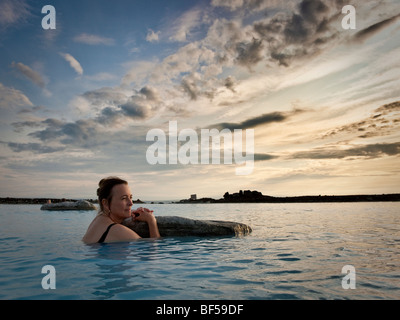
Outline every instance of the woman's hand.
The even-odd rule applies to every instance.
[[[160,238],[160,234],[158,228],[156,219],[153,214],[153,210],[148,210],[150,209],[140,207],[140,208],[136,209],[131,212],[133,221],[142,221],[147,223],[149,228],[150,238]]]
[[[148,210],[150,209],[140,207],[140,208],[131,211],[133,221],[141,221],[149,223],[153,222],[156,220],[153,214],[153,210]]]

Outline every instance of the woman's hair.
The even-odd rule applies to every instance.
[[[99,187],[97,190],[98,201],[100,206],[100,211],[98,211],[103,213],[104,209],[102,201],[104,199],[106,199],[109,205],[111,204],[112,192],[111,192],[113,187],[120,184],[128,184],[128,182],[124,180],[117,177],[106,177],[108,178],[101,179],[99,183]]]

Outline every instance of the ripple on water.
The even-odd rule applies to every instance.
[[[254,227],[251,236],[239,238],[200,238],[196,237],[168,238],[157,241],[141,240],[127,243],[86,246],[79,241],[93,215],[82,213],[67,213],[64,217],[53,213],[43,214],[38,208],[28,207],[8,206],[5,212],[0,205],[0,219],[10,223],[0,225],[0,285],[2,289],[0,299],[225,299],[399,299],[398,247],[399,239],[395,237],[399,230],[398,204],[369,204],[355,204],[284,204],[207,205],[197,206],[169,204],[154,206],[165,215],[176,215],[214,219],[216,215],[224,219],[247,223]],[[54,264],[57,274],[57,290],[45,292],[40,285],[42,277],[41,267],[46,264]],[[357,290],[347,291],[341,288],[341,268],[348,263],[354,265],[357,272]],[[19,224],[23,218],[27,225]]]

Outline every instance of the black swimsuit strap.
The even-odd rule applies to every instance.
[[[111,227],[116,224],[118,223],[113,223],[109,225],[106,230],[101,237],[98,242],[99,243],[103,243],[105,240]]]

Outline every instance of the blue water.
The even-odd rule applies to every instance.
[[[325,203],[319,204],[152,204],[146,205],[155,211],[155,215],[174,215],[199,219],[229,220],[249,224],[253,229],[253,234],[245,237],[180,237],[155,240],[144,239],[128,243],[96,245],[85,245],[80,241],[95,212],[53,212],[41,211],[38,205],[0,205],[0,299],[212,299],[400,299],[400,203]],[[43,290],[41,283],[44,276],[40,271],[44,265],[53,265],[56,271],[56,289]],[[342,279],[347,275],[340,272],[345,264],[354,266],[356,274],[355,289],[343,290]]]

